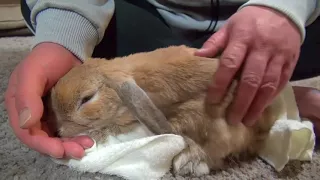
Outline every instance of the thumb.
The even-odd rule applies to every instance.
[[[217,53],[226,46],[227,42],[227,34],[226,27],[222,27],[220,30],[215,33],[204,43],[202,47],[195,52],[195,55],[198,56],[208,57],[212,57],[216,56]]]
[[[44,111],[44,107],[43,103],[42,98],[57,81],[60,78],[66,73],[74,66],[81,63],[73,54],[63,47],[59,45],[52,43],[42,43],[34,48],[29,56],[25,59],[17,73],[17,80],[15,98],[16,108],[19,114],[20,128],[29,128],[39,123]]]
[[[21,128],[29,128],[40,122],[43,112],[43,106],[42,97],[43,93],[46,83],[47,79],[42,69],[33,62],[29,61],[22,64],[22,65],[17,73],[17,82],[15,96],[15,102],[17,111],[19,114],[19,123]]]

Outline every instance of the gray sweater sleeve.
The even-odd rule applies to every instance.
[[[91,56],[96,45],[102,40],[105,31],[114,13],[115,7],[114,0],[41,0],[27,0],[27,4],[31,10],[30,20],[35,30],[35,37],[33,47],[43,42],[51,42],[59,44],[63,46],[71,52],[82,61]]]

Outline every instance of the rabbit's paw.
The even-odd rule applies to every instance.
[[[183,176],[195,176],[197,177],[205,175],[210,173],[210,170],[208,165],[206,161],[205,160],[206,156],[204,152],[200,149],[200,147],[193,142],[189,143],[189,147],[185,149],[173,159],[173,174]],[[188,139],[186,142],[189,141]]]
[[[191,176],[195,176],[197,177],[209,174],[210,171],[208,166],[206,162],[189,159],[188,155],[184,154],[180,154],[174,159],[173,166],[173,172],[175,175],[186,176],[186,175]]]

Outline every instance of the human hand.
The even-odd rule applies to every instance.
[[[207,97],[208,101],[214,104],[219,103],[224,96],[227,89],[240,67],[242,68],[241,77],[236,94],[228,112],[227,117],[228,122],[233,123],[243,122],[247,126],[253,125],[265,108],[284,87],[291,77],[300,53],[301,36],[297,28],[288,18],[272,9],[265,7],[253,6],[249,6],[242,9],[232,16],[224,26],[204,43],[203,47],[196,52],[197,56],[214,57],[220,50],[224,49],[221,56],[220,66],[215,74],[214,80],[209,88]]]
[[[41,153],[57,158],[66,158],[64,157],[79,159],[83,157],[85,148],[89,148],[93,145],[93,141],[89,137],[81,136],[70,139],[60,139],[52,136],[54,135],[50,132],[46,122],[46,117],[43,116],[44,110],[42,99],[55,83],[66,73],[73,67],[81,63],[74,55],[61,46],[51,43],[43,43],[35,47],[32,51],[14,70],[10,77],[8,87],[5,96],[5,103],[8,114],[11,127],[18,138],[25,144],[31,148]]]

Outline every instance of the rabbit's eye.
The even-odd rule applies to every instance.
[[[89,96],[85,96],[83,99],[82,97],[81,104],[82,105],[86,103],[92,99],[94,95],[87,95]]]

